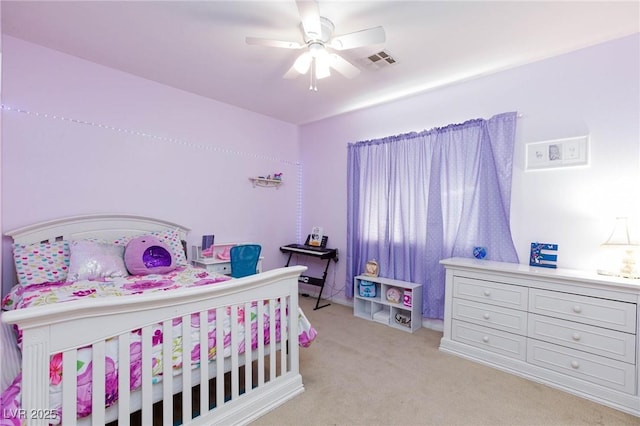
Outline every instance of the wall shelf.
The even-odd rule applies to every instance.
[[[281,185],[283,181],[280,179],[271,179],[256,177],[250,177],[249,180],[251,180],[254,187],[258,186],[263,187],[274,187],[277,189]]]

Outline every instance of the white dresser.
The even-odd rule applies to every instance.
[[[458,258],[441,260],[446,269],[446,283],[444,333],[439,349],[536,381],[540,382],[640,417],[639,368],[640,342],[638,338],[640,289],[640,280],[613,278],[582,271],[531,267],[527,265]]]

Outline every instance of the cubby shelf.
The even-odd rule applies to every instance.
[[[381,277],[374,277],[362,275],[354,277],[354,316],[382,323],[391,327],[412,333],[422,326],[422,284],[413,283]],[[359,290],[362,282],[375,286],[375,296],[361,296]],[[387,299],[387,292],[394,287],[401,294],[398,302]],[[406,291],[410,296],[407,304],[403,300]]]

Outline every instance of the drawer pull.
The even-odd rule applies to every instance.
[[[483,336],[482,340],[484,343],[488,343],[489,341],[489,337],[485,335],[486,336]]]
[[[491,293],[488,289],[485,289],[483,293],[484,295],[484,296],[488,297],[492,294]]]
[[[573,307],[573,311],[576,313],[580,313],[582,312],[582,308],[578,305],[576,305]]]
[[[574,333],[572,336],[573,340],[578,341],[581,339],[581,335],[578,333]]]
[[[490,316],[489,313],[484,313],[483,317],[485,320],[489,320]]]
[[[578,369],[579,367],[579,363],[575,360],[571,362],[571,367],[575,369]]]

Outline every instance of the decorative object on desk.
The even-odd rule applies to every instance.
[[[201,250],[201,256],[204,257],[213,257],[214,243],[214,235],[203,235],[202,237]]]
[[[218,253],[217,254],[218,259],[223,260],[230,260],[230,254],[231,246],[228,246],[222,251]]]
[[[403,305],[408,307],[412,307],[412,290],[410,289],[406,289],[404,290],[403,299]]]
[[[640,272],[636,265],[638,244],[631,241],[628,226],[628,218],[624,217],[617,217],[612,233],[609,238],[601,245],[605,252],[602,259],[603,267],[596,271],[602,275],[608,275],[629,278],[640,279]]]
[[[368,260],[365,266],[365,271],[364,275],[375,277],[379,276],[379,268],[378,264],[376,260]]]
[[[583,166],[588,164],[588,135],[584,136],[530,143],[526,144],[526,170],[537,170],[577,166]]]
[[[282,172],[278,172],[280,173],[274,173],[273,180],[282,180]]]
[[[477,246],[473,248],[473,256],[477,259],[484,259],[486,256],[487,255],[487,251],[485,247],[479,246]]]
[[[376,288],[375,283],[369,281],[361,280],[359,283],[359,295],[362,297],[376,297]]]
[[[322,245],[323,229],[323,228],[318,226],[314,226],[312,229],[309,240],[309,244],[310,246],[319,247]]]
[[[130,240],[125,249],[124,256],[124,262],[130,274],[135,275],[163,274],[174,270],[177,266],[173,257],[169,246],[156,237],[151,235],[145,235]]]
[[[410,315],[402,314],[404,313],[397,312],[394,317],[396,323],[404,326],[408,328],[412,327],[411,326],[411,319]]]
[[[395,303],[399,303],[402,297],[402,293],[399,288],[394,287],[390,287],[387,291],[386,293],[386,297],[389,302]]]
[[[533,242],[535,243],[531,243],[530,260],[529,265],[531,266],[551,268],[556,268],[557,254],[552,254],[547,252],[557,252],[558,246],[557,244],[541,243]]]

